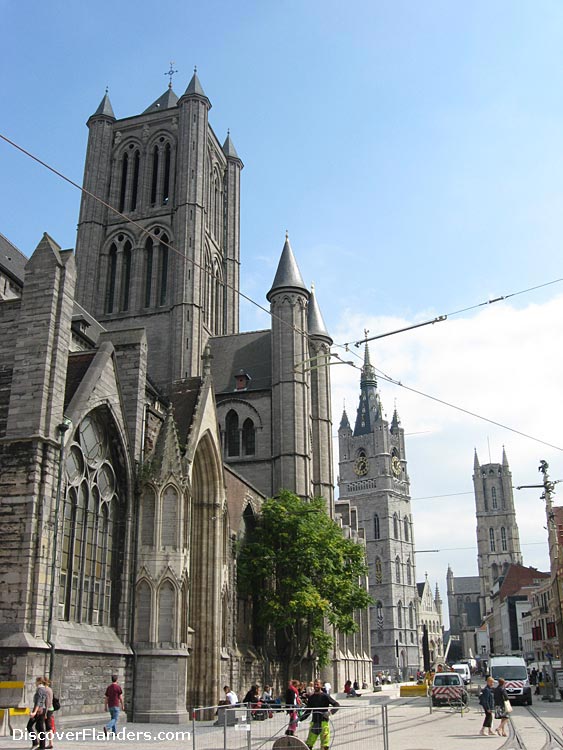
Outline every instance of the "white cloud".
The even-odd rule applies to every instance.
[[[563,447],[563,396],[562,392],[563,358],[560,330],[563,313],[563,295],[518,308],[505,301],[483,309],[471,317],[458,318],[372,342],[369,346],[372,364],[403,384],[456,405],[554,445]],[[563,479],[563,452],[416,394],[378,378],[383,407],[391,419],[395,399],[405,432],[417,550],[440,549],[441,553],[426,553],[417,555],[417,580],[422,580],[426,570],[432,582],[438,582],[445,601],[445,573],[449,562],[456,575],[477,575],[474,497],[472,493],[473,454],[476,447],[481,463],[500,462],[504,444],[515,484],[540,484],[539,459],[546,458],[552,479]],[[538,489],[514,491],[524,563],[546,569],[548,562],[544,506]],[[409,325],[410,321],[358,313],[342,315],[333,336],[336,343],[358,340],[366,327],[372,336]],[[333,389],[333,416],[336,434],[344,402],[353,427],[359,392],[360,371],[340,365],[331,369]],[[415,499],[450,493],[451,497],[422,500]],[[361,358],[342,354],[343,358],[356,360],[361,367]],[[350,348],[363,358],[363,349]]]

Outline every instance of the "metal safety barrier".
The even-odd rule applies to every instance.
[[[274,705],[253,707],[244,705],[196,708],[192,713],[192,750],[271,750],[277,741],[276,747],[304,748],[311,726],[311,718],[305,719],[303,715],[307,710],[305,706],[296,708],[297,728],[294,735],[301,742],[295,742],[284,739],[292,718],[290,710]],[[387,705],[372,705],[367,701],[354,700],[350,705],[341,703],[338,711],[330,716],[329,723],[330,738],[329,743],[332,750],[354,747],[355,750],[389,750],[388,716]],[[320,737],[316,737],[315,747],[320,748]]]

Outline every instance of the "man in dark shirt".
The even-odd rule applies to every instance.
[[[107,687],[105,695],[105,710],[108,710],[110,714],[110,720],[104,728],[104,733],[107,737],[108,732],[112,732],[113,734],[117,734],[117,723],[120,711],[124,709],[123,694],[122,689],[117,682],[118,677],[115,673],[112,677],[112,683]]]
[[[329,695],[323,692],[321,680],[315,680],[314,685],[314,693],[308,698],[307,705],[307,709],[300,720],[305,720],[308,716],[312,714],[311,724],[306,743],[309,749],[312,750],[318,737],[320,736],[322,750],[328,750],[330,743],[330,737],[329,716],[338,710],[339,703]]]

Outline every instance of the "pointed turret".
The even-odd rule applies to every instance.
[[[176,107],[178,100],[177,96],[170,86],[166,91],[145,110],[143,114],[146,113],[156,111],[162,111],[171,108]]]
[[[205,100],[208,104],[208,108],[211,108],[211,104],[202,87],[197,74],[197,69],[194,69],[194,73],[190,82],[182,98],[193,97],[197,97]]]
[[[343,430],[341,429],[351,430],[350,422],[349,421],[346,410],[344,408],[340,424],[340,429]]]
[[[287,233],[286,234],[285,242],[272,287],[266,296],[269,302],[275,293],[283,289],[292,289],[299,292],[305,292],[308,299],[309,293],[304,283],[299,269],[291,247]]]
[[[332,345],[332,339],[327,330],[319,307],[316,298],[314,291],[314,285],[312,285],[309,299],[308,314],[308,327],[309,335],[316,338],[321,338],[329,340]]]
[[[110,118],[114,120],[116,119],[109,97],[107,90],[97,109],[91,117],[98,117],[102,116]]]
[[[364,356],[364,364],[362,368],[361,381],[361,392],[354,432],[355,436],[371,433],[374,423],[381,417],[381,405],[377,388],[377,381],[374,368],[370,360],[369,349],[366,342]]]
[[[182,478],[181,455],[177,431],[174,419],[172,406],[170,406],[158,437],[153,460],[153,469],[155,478],[164,483],[172,474],[178,479]]]
[[[397,411],[397,409],[395,406],[392,419],[391,428],[390,428],[392,433],[396,432],[400,427],[400,418]]]
[[[240,159],[230,135],[230,131],[228,131],[227,136],[224,143],[222,148],[223,152],[227,158],[232,159]]]
[[[319,368],[309,373],[302,367],[294,367],[319,356],[320,352],[311,352],[310,344],[328,349],[327,343],[307,337],[307,312],[309,292],[305,287],[287,236],[272,288],[267,294],[272,318],[272,422],[280,427],[273,432],[272,452],[274,457],[273,474],[273,489],[274,495],[281,488],[289,488],[304,499],[311,496],[311,419],[314,423],[313,430],[320,427],[321,412],[313,414],[312,398],[310,394],[310,380],[314,373],[326,372],[329,367]],[[319,386],[316,406],[326,401],[325,386]],[[330,411],[322,417],[330,425]],[[282,429],[284,425],[293,425],[291,430]],[[330,408],[330,397],[323,412]]]
[[[504,446],[503,445],[502,458],[502,462],[503,468],[509,469],[509,465],[506,453]]]
[[[474,454],[474,470],[477,471],[479,470],[480,466],[478,457],[477,452],[475,447]]]

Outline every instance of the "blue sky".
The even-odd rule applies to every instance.
[[[195,67],[211,103],[210,122],[222,141],[228,128],[244,164],[241,226],[243,290],[264,305],[287,229],[305,281],[314,283],[325,320],[337,343],[358,340],[365,326],[374,334],[562,277],[563,199],[563,5],[558,2],[347,2],[167,2],[20,2],[0,0],[3,33],[0,60],[3,77],[0,132],[81,183],[87,133],[85,122],[98,105],[107,86],[117,118],[139,113],[166,90],[169,61],[175,60],[174,90],[181,95]],[[395,378],[559,446],[563,444],[561,324],[563,283],[372,345],[372,361]],[[516,483],[535,483],[539,457],[550,460],[555,478],[563,478],[562,453],[439,406],[382,382],[382,398],[390,414],[396,398],[406,431],[413,434],[407,444],[413,498],[471,490],[474,446],[483,460],[499,461],[505,443]],[[0,141],[0,231],[28,255],[46,230],[64,247],[74,247],[79,192]],[[476,574],[475,551],[449,548],[471,547],[475,540],[472,496],[413,502],[418,548],[434,547],[437,528],[447,541],[447,552],[417,558],[418,579],[426,571],[444,589],[447,563],[462,575]],[[517,499],[525,562],[545,567],[541,502],[529,496]],[[334,420],[337,426],[344,400],[354,414],[360,373],[350,368],[334,367]],[[266,315],[242,303],[242,328],[266,327]]]

